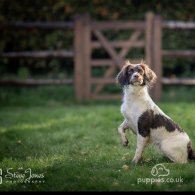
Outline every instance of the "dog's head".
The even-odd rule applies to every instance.
[[[142,60],[140,64],[131,64],[128,60],[124,66],[117,76],[117,81],[122,87],[130,85],[137,86],[143,86],[148,85],[146,86],[151,86],[151,84],[155,82],[156,78],[156,75]]]

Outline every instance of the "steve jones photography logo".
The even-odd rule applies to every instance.
[[[21,167],[17,169],[12,168],[0,169],[0,184],[4,183],[2,182],[9,183],[43,183],[45,182],[44,177],[45,179],[44,173],[39,173],[32,171],[32,169],[31,168],[27,168],[25,169],[22,167]]]
[[[156,164],[153,168],[152,166],[151,173],[150,171],[152,177],[142,178],[138,178],[137,181],[138,185],[140,183],[150,184],[157,183],[183,183],[183,178],[181,176],[177,178],[170,177],[170,171],[169,169],[164,166],[166,165],[160,164]]]

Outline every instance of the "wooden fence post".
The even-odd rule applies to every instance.
[[[152,66],[153,64],[153,32],[154,34],[153,30],[154,16],[155,15],[151,12],[147,12],[146,15],[146,32],[144,33],[146,33],[145,37],[146,35],[145,42],[146,40],[145,44],[146,58],[146,63],[153,68]]]
[[[89,99],[90,93],[90,74],[91,76],[90,69],[90,32],[90,24],[89,15],[85,14],[83,15],[76,16],[75,21],[75,29],[74,50],[75,54],[74,59],[75,68],[74,72],[75,80],[75,89],[76,99],[79,101]]]
[[[88,14],[86,14],[82,16],[83,18],[83,52],[84,74],[84,99],[87,100],[90,98],[91,84],[91,66],[90,62],[91,56],[91,45],[90,47],[91,39],[91,33],[90,22],[90,18]]]
[[[152,67],[157,76],[157,80],[155,84],[154,85],[152,92],[152,96],[155,101],[159,101],[161,97],[162,85],[162,50],[161,52],[162,43],[161,45],[162,39],[162,34],[161,17],[158,15],[154,17],[153,28],[154,33],[153,36],[153,59],[152,61],[153,67]]]

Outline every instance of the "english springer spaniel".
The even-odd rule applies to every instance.
[[[132,161],[133,163],[137,164],[141,158],[143,152],[145,147],[148,143],[152,143],[158,147],[162,153],[175,163],[186,163],[188,159],[195,159],[195,153],[192,149],[192,145],[188,135],[168,116],[154,103],[150,96],[148,92],[148,88],[156,79],[156,75],[143,61],[139,64],[132,64],[128,61],[122,69],[117,76],[117,80],[119,84],[123,87],[124,94],[123,101],[121,108],[121,112],[124,116],[124,120],[118,128],[118,132],[121,138],[122,144],[127,147],[128,141],[125,130],[130,128],[137,136],[137,145],[134,157]]]

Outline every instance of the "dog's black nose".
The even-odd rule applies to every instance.
[[[136,74],[135,73],[133,77],[136,78],[138,78],[140,76]]]

